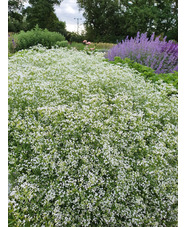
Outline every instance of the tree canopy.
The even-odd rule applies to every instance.
[[[178,0],[130,0],[132,1],[124,0],[77,0],[79,7],[85,10],[84,15],[86,20],[85,25],[89,39],[96,39],[104,41],[116,41],[116,40],[127,36],[135,36],[138,31],[143,32],[147,32],[149,37],[153,31],[158,35],[162,34],[167,35],[169,39],[173,39],[177,40],[178,20]]]
[[[22,0],[8,0],[8,23],[9,31],[17,32],[18,31],[22,29],[23,29],[23,14],[22,16],[21,12],[23,8],[23,5],[24,1]]]
[[[50,31],[55,31],[59,32],[64,35],[65,33],[66,35],[66,26],[65,22],[59,21],[59,20],[55,14],[54,5],[58,5],[63,1],[61,0],[28,0],[27,2],[31,5],[26,8],[26,10],[23,6],[23,4],[27,0],[9,0],[8,2],[9,16],[9,31],[18,32],[21,30],[28,30],[33,29],[37,24],[40,28],[44,29],[46,28]],[[21,25],[26,24],[26,27],[25,27]]]
[[[50,30],[55,30],[56,24],[60,22],[59,21],[54,11],[54,5],[56,4],[60,4],[61,2],[61,0],[29,0],[29,2],[30,6],[26,8],[25,12],[27,15],[27,20],[30,29],[36,26],[36,24],[38,24],[40,28],[46,28]]]

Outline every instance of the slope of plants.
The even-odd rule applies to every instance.
[[[19,51],[13,56],[9,58],[9,180],[11,184],[9,198],[9,221],[16,226],[173,226],[177,226],[177,95],[166,96],[169,92],[173,94],[176,89],[171,85],[164,84],[154,85],[146,81],[127,66],[125,68],[118,65],[113,65],[103,61],[103,54],[88,55],[84,52],[64,48],[51,50],[41,47],[35,47],[29,50]]]

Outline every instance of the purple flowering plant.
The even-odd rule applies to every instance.
[[[15,49],[16,45],[15,40],[13,39],[12,38],[12,43]]]
[[[116,56],[123,58],[121,59],[129,58],[134,61],[141,64],[152,68],[157,74],[164,73],[173,73],[174,71],[178,71],[178,44],[171,40],[167,42],[166,37],[161,41],[159,36],[155,38],[155,33],[152,34],[150,38],[147,37],[147,33],[142,33],[138,32],[136,37],[135,38],[131,38],[129,39],[128,37],[120,43],[110,49],[106,57],[109,61],[113,61]]]
[[[17,45],[17,41],[13,35],[14,34],[8,34],[8,47],[9,53],[14,53]]]

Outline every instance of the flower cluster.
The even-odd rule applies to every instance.
[[[178,71],[178,45],[172,41],[166,42],[166,36],[161,42],[160,40],[160,36],[155,38],[155,34],[153,33],[149,40],[147,37],[147,33],[141,34],[138,32],[136,37],[134,38],[129,39],[128,37],[120,43],[112,48],[108,53],[107,58],[111,61],[113,61],[116,56],[123,58],[121,59],[128,58],[129,58],[143,65],[150,67],[156,71],[154,72],[158,74],[163,73],[171,73],[175,71]]]
[[[87,42],[87,40],[84,40],[83,42],[86,46],[84,50],[88,52],[86,53],[89,53],[89,51],[94,51],[95,50],[95,46],[90,48],[89,46],[91,43],[92,42]]]
[[[92,42],[87,42],[87,40],[84,40],[83,43],[87,45],[90,45],[91,43]]]
[[[9,205],[9,214],[12,222],[17,226],[132,226],[177,226],[177,95],[167,97],[167,93],[174,88],[170,85],[163,84],[155,85],[147,82],[130,68],[125,68],[105,62],[103,54],[87,55],[86,52],[63,48],[57,49],[46,49],[42,47],[34,47],[29,50],[19,51],[13,56],[9,58],[9,177],[10,184]]]

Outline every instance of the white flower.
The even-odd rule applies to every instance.
[[[9,207],[15,218],[16,222],[21,224],[22,219],[27,223],[34,223],[33,226],[74,226],[78,225],[87,226],[93,225],[100,226],[141,226],[145,224],[151,226],[164,226],[177,220],[177,132],[177,96],[168,97],[167,93],[175,89],[171,86],[160,83],[156,85],[145,81],[142,77],[129,68],[104,62],[103,53],[88,55],[84,51],[69,50],[65,48],[48,50],[42,47],[39,47],[24,51],[20,51],[9,59],[9,174],[15,178],[10,182]]]

